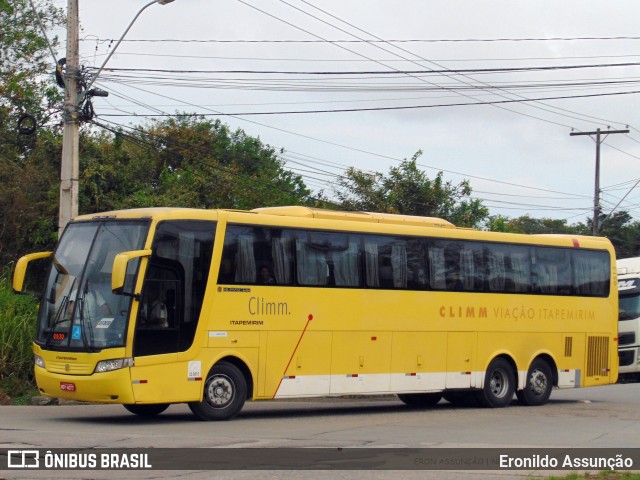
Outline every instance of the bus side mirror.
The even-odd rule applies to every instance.
[[[118,253],[114,258],[112,274],[112,290],[114,294],[134,296],[140,295],[135,290],[135,286],[131,282],[127,286],[127,279],[132,279],[135,275],[138,265],[138,259],[148,257],[152,254],[150,249]]]
[[[43,268],[33,267],[34,265],[42,267],[41,261],[46,260],[47,264],[52,256],[52,252],[39,252],[26,255],[20,258],[16,264],[13,276],[12,288],[15,293],[22,294],[35,294],[39,295],[42,292],[36,290],[42,285],[43,285],[41,281],[47,273],[47,269]],[[35,288],[30,288],[30,285],[25,285],[25,277],[28,281],[32,277],[37,277]],[[27,270],[32,271],[34,268],[38,268],[39,272],[38,273],[34,272],[33,275],[27,275]],[[30,265],[33,268],[29,269]]]

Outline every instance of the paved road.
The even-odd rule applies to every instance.
[[[350,399],[331,399],[248,403],[242,413],[233,421],[212,423],[196,421],[186,405],[174,405],[158,418],[148,419],[133,416],[117,405],[78,405],[35,407],[0,406],[0,448],[89,448],[311,447],[412,447],[416,448],[537,447],[631,448],[640,447],[640,382],[585,389],[554,391],[549,403],[542,407],[524,407],[515,402],[506,409],[487,409],[472,407],[455,407],[443,401],[435,407],[418,410],[408,408],[393,397]],[[377,479],[470,478],[470,472],[389,471],[277,472],[236,471],[206,472],[151,472],[128,473],[127,478],[187,478],[271,479],[278,478]],[[28,472],[0,471],[0,478],[51,478],[59,473],[58,478],[124,478],[113,472]],[[548,476],[550,472],[532,471],[517,472],[475,472],[474,478],[489,479],[527,478],[531,476]]]

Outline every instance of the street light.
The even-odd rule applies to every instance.
[[[153,0],[142,7],[135,16],[98,70],[86,86],[83,93],[79,91],[78,67],[79,63],[78,10],[78,0],[67,0],[67,48],[66,65],[67,77],[65,83],[65,99],[63,141],[61,167],[59,221],[59,234],[61,234],[68,222],[78,214],[79,174],[79,110],[93,84],[126,35],[143,11],[150,6],[157,3],[163,5],[173,2],[175,0]]]
[[[104,68],[124,38],[143,11],[150,6],[157,3],[161,5],[165,5],[174,1],[175,0],[153,0],[142,7],[135,16],[130,23],[116,44],[93,77],[87,86],[85,90],[89,90]]]

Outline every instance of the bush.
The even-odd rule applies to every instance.
[[[13,397],[25,394],[34,389],[32,343],[35,336],[36,326],[37,302],[30,296],[14,294],[11,287],[11,271],[7,268],[0,272],[0,388],[4,389],[7,394]]]

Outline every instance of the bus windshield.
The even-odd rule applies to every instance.
[[[619,321],[635,319],[640,317],[640,294],[626,296],[620,295],[619,300]]]
[[[99,220],[99,221],[71,223],[66,229],[54,254],[52,265],[45,288],[38,319],[37,343],[46,348],[85,351],[95,351],[109,347],[124,346],[126,335],[126,325],[132,298],[113,294],[111,290],[111,275],[114,257],[119,252],[142,249],[150,222],[129,221]]]

